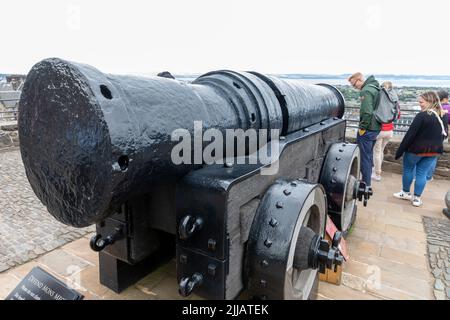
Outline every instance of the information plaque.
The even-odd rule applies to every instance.
[[[6,298],[6,300],[81,300],[85,297],[72,289],[71,289],[61,281],[39,267],[34,267],[9,295]]]

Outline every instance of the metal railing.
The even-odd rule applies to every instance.
[[[14,121],[18,119],[18,111],[16,110],[12,110],[14,111],[0,111],[0,121]]]
[[[16,108],[9,108],[9,109],[1,111],[0,112],[0,122],[5,121],[16,121],[18,116],[18,109]],[[0,99],[0,105],[4,104],[2,103],[5,102],[15,102],[19,101],[19,98],[7,98],[5,99]]]
[[[394,134],[405,134],[408,130],[414,118],[419,111],[419,110],[408,108],[400,108],[400,115],[401,113],[400,119],[394,120]],[[359,129],[359,111],[360,107],[356,106],[348,106],[348,104],[345,108],[344,118],[347,122],[347,128],[352,128]]]

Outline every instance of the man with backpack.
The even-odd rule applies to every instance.
[[[381,124],[381,130],[377,138],[374,148],[374,164],[375,172],[372,173],[372,180],[381,181],[382,164],[384,156],[384,150],[388,142],[393,138],[394,132],[394,121],[400,117],[400,108],[398,95],[393,87],[392,81],[384,81],[381,85],[380,95],[378,99],[378,104],[375,111],[375,117]]]
[[[376,139],[380,131],[381,125],[375,117],[374,113],[378,101],[380,88],[379,83],[373,75],[366,79],[358,72],[349,77],[348,80],[354,89],[360,90],[361,107],[360,108],[360,117],[359,128],[357,136],[357,143],[360,149],[360,156],[362,180],[366,183],[366,186],[371,186],[371,182],[373,159],[373,149],[376,142]]]

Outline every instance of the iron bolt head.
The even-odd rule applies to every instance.
[[[272,227],[276,227],[278,223],[278,221],[276,219],[272,218],[271,219],[269,222],[269,225]]]
[[[212,264],[209,264],[208,267],[208,274],[214,277],[216,274],[216,269],[217,269],[216,265]]]
[[[209,239],[208,242],[208,249],[211,251],[215,251],[216,249],[216,241],[213,239]]]
[[[272,246],[272,241],[268,239],[267,238],[264,242],[264,245],[269,248]]]
[[[287,189],[286,189],[282,192],[287,196],[291,194],[291,191]]]
[[[279,201],[276,203],[276,207],[279,209],[284,207],[284,206],[283,202]]]
[[[260,263],[263,268],[265,268],[269,266],[269,264],[267,260],[262,260],[261,263]]]

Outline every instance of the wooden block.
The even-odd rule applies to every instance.
[[[323,281],[337,285],[341,285],[342,273],[342,266],[338,266],[336,272],[333,270],[326,269],[326,273],[324,274],[320,273],[319,276],[319,281]],[[331,242],[331,238],[327,233],[325,237],[326,240]]]

